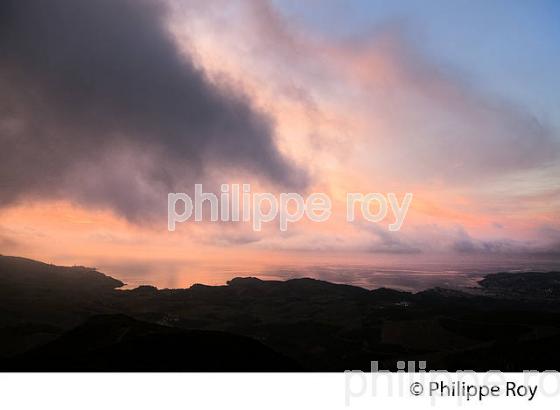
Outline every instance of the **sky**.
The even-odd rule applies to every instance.
[[[0,8],[0,253],[30,257],[52,263],[94,266],[125,281],[175,287],[196,283],[223,283],[233,275],[252,274],[283,266],[336,265],[426,265],[443,261],[448,266],[489,262],[560,265],[560,25],[560,5],[554,1],[405,1],[185,0],[140,0],[54,1],[6,0]],[[250,183],[255,192],[325,192],[333,200],[333,215],[326,223],[298,222],[282,233],[272,223],[257,233],[244,223],[184,223],[174,233],[167,230],[167,193],[192,191],[196,182],[215,192],[220,184]],[[414,198],[401,231],[388,232],[387,224],[345,220],[345,195],[349,192],[413,193]]]

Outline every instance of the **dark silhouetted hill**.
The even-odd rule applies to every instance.
[[[500,273],[487,276],[478,288],[459,290],[436,288],[414,293],[381,288],[373,290],[310,279],[295,279],[284,281],[265,281],[255,278],[235,278],[223,286],[195,285],[187,289],[157,289],[151,286],[143,286],[133,290],[120,290],[121,282],[89,268],[63,268],[19,258],[0,257],[0,365],[0,369],[67,370],[302,370],[319,371],[370,370],[371,361],[378,361],[383,369],[395,369],[399,360],[427,361],[428,369],[527,370],[560,370],[560,353],[551,347],[560,339],[560,295],[557,289],[560,273]]]
[[[24,286],[29,291],[62,292],[67,291],[93,293],[91,292],[109,291],[124,286],[122,282],[105,275],[91,268],[81,267],[63,267],[47,264],[24,258],[7,256],[0,256],[0,289],[5,292],[12,287],[20,289]]]
[[[185,330],[138,321],[123,315],[103,315],[91,317],[83,324],[72,330],[65,333],[56,340],[6,361],[4,368],[8,370],[19,371],[225,371],[297,371],[302,369],[292,361],[276,353],[260,343],[246,337],[215,331]]]

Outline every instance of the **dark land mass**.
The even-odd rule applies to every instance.
[[[370,370],[372,361],[378,361],[380,369],[395,370],[399,360],[426,361],[428,369],[485,371],[560,370],[560,272],[500,273],[487,275],[476,288],[461,291],[439,288],[413,293],[383,288],[372,290],[304,278],[284,281],[264,281],[254,278],[235,278],[223,286],[194,285],[188,289],[157,289],[148,285],[131,290],[119,290],[124,284],[91,268],[54,266],[22,258],[0,256],[0,371],[319,371]]]

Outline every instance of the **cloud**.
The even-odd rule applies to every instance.
[[[10,252],[16,250],[20,247],[20,244],[11,238],[7,236],[3,235],[0,231],[0,249],[4,252]]]
[[[410,243],[407,243],[405,238],[397,233],[388,231],[385,228],[378,225],[371,225],[366,228],[363,224],[362,227],[368,230],[376,238],[368,246],[368,252],[375,253],[413,254],[422,252],[420,248]]]
[[[0,5],[0,145],[0,207],[28,197],[65,198],[87,205],[107,206],[134,220],[155,211],[165,194],[222,169],[230,174],[247,173],[282,186],[301,187],[306,184],[306,174],[283,156],[276,146],[274,124],[269,117],[255,109],[248,96],[234,89],[227,82],[211,79],[184,50],[178,49],[166,27],[167,9],[164,2],[153,0],[56,0],[45,2],[26,0],[5,0]]]
[[[559,252],[560,236],[557,230],[541,228],[541,234],[538,240],[518,240],[501,238],[483,239],[473,238],[463,227],[459,227],[454,231],[455,236],[451,245],[451,250],[459,253],[468,254],[491,255],[520,255],[529,257],[534,256],[558,256]]]
[[[281,111],[292,101],[301,104],[313,124],[308,126],[311,149],[316,156],[318,146],[332,151],[332,141],[343,137],[347,149],[340,152],[341,163],[347,164],[348,147],[353,148],[353,168],[371,175],[382,171],[385,177],[410,183],[443,183],[454,186],[479,185],[481,177],[491,181],[515,172],[536,169],[559,162],[560,147],[557,131],[539,116],[537,111],[500,97],[469,77],[469,73],[435,58],[423,48],[407,19],[390,20],[373,27],[363,34],[341,39],[297,25],[297,20],[285,18],[267,0],[233,1],[238,18],[222,31],[218,29],[224,17],[215,17],[223,9],[222,2],[204,17],[207,21],[204,31],[215,37],[216,48],[225,43],[223,55],[232,60],[232,53],[245,56],[238,62],[245,77],[250,73],[258,78],[262,88],[269,88],[277,99],[285,99]],[[262,73],[266,73],[267,81],[263,84]],[[306,143],[298,140],[299,147]]]
[[[456,186],[479,184],[481,177],[490,180],[515,172],[540,168],[559,162],[560,145],[555,129],[523,106],[506,100],[476,84],[462,71],[432,58],[427,54],[401,23],[384,26],[360,41],[353,39],[328,48],[332,63],[326,66],[337,67],[337,75],[344,81],[351,99],[346,105],[354,110],[355,117],[364,119],[362,159],[365,164],[375,164],[375,169],[390,169],[393,176],[410,182],[439,183]]]

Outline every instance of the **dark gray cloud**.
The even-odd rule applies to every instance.
[[[160,194],[180,188],[213,172],[222,170],[246,172],[281,185],[296,187],[305,185],[306,175],[281,155],[275,146],[273,125],[269,118],[254,109],[248,97],[223,84],[217,85],[183,52],[178,50],[166,28],[166,8],[163,2],[143,0],[3,0],[0,4],[0,197],[0,206],[31,196],[65,197],[88,204],[110,206],[130,218],[141,216],[160,206]]]
[[[452,244],[451,249],[456,252],[465,254],[494,255],[515,255],[528,257],[541,256],[546,256],[557,257],[560,253],[560,233],[553,228],[548,229],[544,227],[538,230],[542,237],[537,240],[525,240],[525,241],[506,239],[502,239],[482,240],[471,237],[468,232],[461,227],[456,232],[456,237]]]
[[[367,228],[377,239],[368,245],[368,252],[375,253],[413,254],[423,252],[420,248],[408,243],[395,232],[390,232],[378,225],[370,225],[372,226]]]

